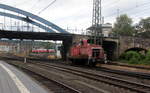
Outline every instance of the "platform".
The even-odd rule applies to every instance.
[[[28,76],[14,67],[4,62],[5,61],[0,61],[0,93],[48,93],[46,89],[45,89],[39,85],[32,79]]]

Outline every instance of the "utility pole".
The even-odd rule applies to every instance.
[[[92,30],[92,35],[94,35],[94,42],[95,44],[99,43],[99,40],[101,45],[103,44],[102,41],[103,43],[103,39],[102,24],[102,14],[101,10],[102,12],[101,0],[93,0],[93,12],[92,23],[92,27],[91,32]],[[100,41],[99,38],[98,37],[100,37]],[[98,39],[98,43],[97,41]]]
[[[118,30],[117,33],[118,40],[117,45],[117,58],[119,58],[119,56],[120,50],[119,52],[120,48],[119,46],[120,42],[120,38]],[[119,19],[120,15],[120,9],[117,9],[117,16]]]
[[[120,16],[120,9],[117,9],[117,18],[121,17]],[[117,36],[119,39],[119,32],[117,30]]]

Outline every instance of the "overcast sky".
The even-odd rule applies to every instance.
[[[91,24],[92,16],[92,1],[94,0],[56,0],[56,2],[40,14],[38,14],[39,12],[54,0],[0,0],[0,3],[10,5],[27,11],[40,16],[41,17],[50,21],[58,25],[63,28],[67,28],[68,27],[73,29],[76,28],[81,29],[85,29],[89,27],[92,23]],[[114,23],[117,16],[118,15],[117,11],[119,8],[119,14],[123,14],[125,13],[129,15],[133,20],[135,23],[139,21],[142,17],[143,18],[150,16],[150,0],[102,0],[102,13],[105,18],[105,23],[109,22],[110,23]]]

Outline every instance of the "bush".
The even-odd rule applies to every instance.
[[[147,53],[145,58],[142,62],[142,64],[150,64],[150,49]]]
[[[150,65],[150,50],[149,50],[146,55],[146,56],[140,53],[133,51],[129,51],[125,53],[123,53],[120,57],[121,61],[124,62],[131,64],[141,64]]]
[[[139,64],[143,57],[142,54],[139,53],[134,51],[129,51],[127,52],[122,54],[120,57],[121,60],[125,60],[122,62],[125,62],[131,64]]]
[[[140,62],[134,55],[129,61],[128,63],[131,64],[139,64]]]
[[[136,60],[140,61],[141,59],[141,58],[140,54],[134,51],[130,51],[126,52],[125,56],[125,60],[131,61],[129,60],[136,58]]]
[[[146,56],[140,53],[139,54],[141,58],[141,60],[143,60],[147,57]]]

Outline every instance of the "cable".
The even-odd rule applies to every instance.
[[[20,6],[28,3],[30,2],[27,0],[25,0],[21,2],[14,5],[15,6]],[[30,0],[31,3],[32,0]]]
[[[133,13],[135,12],[129,14],[132,16],[138,17],[137,16],[150,11],[147,11],[150,9],[148,8],[145,9],[142,9],[144,10],[139,12]],[[133,15],[130,14],[135,14]],[[111,18],[110,16],[109,19]],[[112,17],[114,17],[113,15]],[[107,17],[106,19],[108,19]]]
[[[47,6],[41,10],[38,14],[40,14],[49,7],[57,1],[55,0],[53,1]]]
[[[103,7],[107,6],[105,7],[110,8],[117,7],[115,5],[121,1],[119,0],[118,0],[114,1],[114,2],[102,5],[102,7]],[[109,5],[108,6],[108,4],[109,4]]]
[[[139,12],[133,13],[136,14],[132,16],[138,16],[144,13],[149,12],[149,10],[148,12],[149,8],[146,9],[145,8],[143,12],[142,10],[139,14]]]
[[[138,7],[133,7],[135,8],[129,8],[125,10],[119,12],[131,11],[132,11]],[[146,5],[150,4],[150,2],[146,2],[148,3],[144,3],[138,6],[139,7],[141,7],[142,5],[142,7]],[[105,18],[110,17],[116,14],[117,13],[112,13],[112,14],[105,16]]]
[[[107,4],[112,5],[115,3],[119,3],[121,1],[119,0],[114,0],[116,1],[104,4],[104,6],[109,5]]]
[[[33,9],[37,4],[38,3],[42,0],[38,0],[37,2],[33,4],[33,6],[29,9]]]

